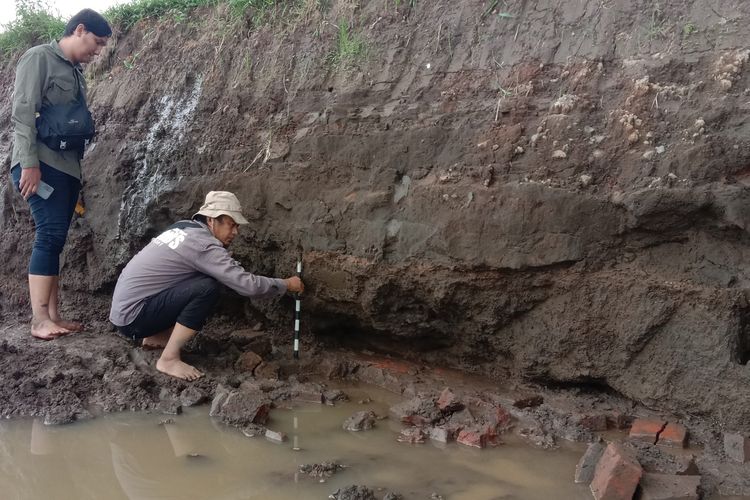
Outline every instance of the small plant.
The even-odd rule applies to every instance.
[[[650,40],[667,38],[666,37],[669,31],[666,20],[658,2],[656,2],[653,7],[651,14],[650,24],[647,28],[647,35]]]
[[[683,34],[686,38],[687,37],[691,35],[696,32],[697,32],[697,28],[691,21],[683,26]]]
[[[334,66],[351,65],[364,55],[366,51],[366,44],[359,36],[351,32],[349,24],[345,21],[340,21],[338,27],[338,32],[336,50],[329,56],[329,60]]]
[[[136,62],[140,54],[138,51],[130,56],[124,59],[123,62],[124,67],[128,70],[133,70],[136,66]]]

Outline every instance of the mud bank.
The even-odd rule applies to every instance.
[[[100,62],[87,70],[99,135],[84,161],[86,215],[74,222],[64,256],[63,309],[103,331],[114,281],[129,258],[166,225],[195,211],[208,189],[229,189],[238,194],[253,224],[233,245],[234,255],[256,273],[288,275],[301,252],[307,272],[305,335],[332,347],[364,348],[435,366],[449,366],[498,378],[615,393],[684,420],[704,422],[715,432],[750,432],[750,339],[748,327],[748,138],[748,2],[724,2],[719,9],[703,1],[523,2],[488,11],[486,2],[371,3],[333,2],[325,9],[305,8],[283,22],[227,30],[222,9],[199,11],[188,21],[146,21],[117,36]],[[116,340],[98,335],[62,341],[81,346],[77,361],[64,369],[89,383],[92,395],[109,382],[122,386],[95,402],[106,410],[153,406],[155,386],[136,369]],[[29,209],[3,177],[1,186],[0,313],[6,325],[23,320],[28,308],[24,278],[33,232]],[[59,405],[87,414],[47,360],[64,343],[10,350],[13,327],[2,349],[23,359],[7,372],[19,392],[3,407],[6,414],[53,413]],[[227,295],[218,323],[288,322],[288,303],[249,304]],[[14,68],[10,62],[0,74],[1,155],[10,158],[10,98]],[[341,23],[368,48],[345,63],[336,58]],[[201,355],[213,352],[210,343],[196,347]]]
[[[46,424],[62,424],[96,417],[104,412],[142,410],[165,414],[166,421],[187,406],[210,405],[210,414],[219,421],[238,428],[238,438],[259,436],[282,441],[287,437],[266,424],[270,410],[300,403],[334,405],[348,397],[341,384],[364,383],[385,389],[402,398],[385,416],[365,411],[358,412],[341,425],[349,431],[366,431],[384,417],[403,425],[398,441],[409,443],[432,441],[481,448],[503,445],[504,436],[514,434],[536,447],[551,449],[565,442],[596,443],[602,439],[625,446],[648,475],[654,473],[688,475],[699,481],[702,494],[750,495],[750,463],[742,464],[726,452],[722,435],[704,420],[692,420],[655,412],[615,394],[607,394],[597,390],[547,388],[537,385],[501,384],[476,376],[368,354],[324,349],[319,346],[304,345],[302,361],[292,361],[289,347],[270,342],[281,337],[258,329],[232,330],[203,336],[189,346],[186,358],[208,375],[192,384],[160,374],[153,367],[158,352],[146,351],[114,333],[80,333],[49,342],[38,342],[26,334],[25,327],[17,325],[2,329],[0,376],[6,382],[0,390],[0,410],[3,417],[32,416],[43,418]],[[637,437],[638,419],[670,422],[686,429],[688,438],[670,448]]]

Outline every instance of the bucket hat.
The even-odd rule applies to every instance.
[[[197,215],[203,215],[209,217],[215,218],[221,215],[228,215],[238,224],[248,224],[248,222],[242,214],[240,202],[233,193],[225,191],[210,191],[206,196],[204,204],[200,207],[199,211],[194,214],[193,218]]]

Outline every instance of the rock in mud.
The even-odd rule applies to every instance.
[[[390,409],[390,413],[396,417],[400,421],[411,425],[420,426],[428,425],[440,419],[442,415],[431,398],[416,397],[393,406]]]
[[[235,364],[235,369],[241,372],[247,372],[251,373],[264,361],[259,355],[252,351],[247,351],[240,355]]]
[[[298,469],[299,472],[307,475],[313,478],[328,478],[340,470],[344,469],[346,466],[339,464],[335,462],[324,462],[317,464],[308,464],[300,465]]]
[[[413,444],[420,444],[425,442],[426,435],[424,431],[420,428],[416,427],[409,427],[411,428],[402,429],[397,439],[398,442]]]
[[[189,386],[182,391],[180,395],[179,399],[183,407],[189,407],[198,405],[202,403],[206,400],[206,396],[201,390],[194,386]]]
[[[328,390],[323,393],[323,397],[325,404],[332,406],[336,403],[346,401],[349,399],[348,395],[341,390],[335,389],[333,390]]]
[[[376,421],[377,417],[375,413],[371,411],[359,411],[347,419],[342,426],[344,430],[356,432],[366,430],[372,429]]]
[[[225,423],[240,427],[245,427],[251,423],[255,424],[264,425],[267,421],[271,402],[263,392],[231,391],[217,406],[219,407],[211,413]]]
[[[281,369],[279,364],[275,362],[270,361],[268,362],[264,362],[259,365],[255,368],[254,373],[255,377],[261,379],[272,379],[276,380],[280,378],[281,373]]]
[[[324,403],[324,389],[321,385],[312,383],[295,383],[290,389],[291,398],[294,402],[301,403],[311,403],[320,404]]]
[[[251,351],[262,357],[267,356],[272,352],[272,347],[268,333],[261,331],[257,331],[253,329],[244,329],[232,332],[229,337],[230,341],[234,343],[239,348],[244,351]]]
[[[328,496],[332,500],[376,500],[376,498],[373,491],[365,486],[352,485],[344,488],[340,488]]]

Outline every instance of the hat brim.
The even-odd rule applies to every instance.
[[[195,213],[192,218],[195,218],[196,215],[202,215],[208,217],[216,218],[222,215],[226,215],[232,218],[234,222],[241,225],[245,225],[250,224],[240,212],[224,210],[215,210],[207,209],[205,210],[201,210]]]

